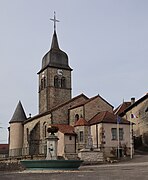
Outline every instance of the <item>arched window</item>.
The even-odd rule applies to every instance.
[[[43,90],[44,84],[43,79],[41,79],[41,90]]]
[[[78,122],[79,116],[77,113],[75,116],[75,123],[77,120]]]
[[[47,131],[47,126],[45,124],[44,131],[44,136],[46,139]]]
[[[43,77],[41,80],[41,84],[40,87],[42,91],[46,86],[46,77]]]
[[[46,138],[47,134],[47,125],[45,121],[43,124],[43,138]]]
[[[59,87],[58,76],[54,76],[54,87]]]
[[[61,87],[64,88],[66,87],[66,81],[65,77],[62,77],[61,80]]]

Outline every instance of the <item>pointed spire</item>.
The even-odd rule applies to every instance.
[[[59,22],[60,22],[60,21],[56,19],[56,14],[54,10],[54,16],[53,20],[52,18],[49,20],[53,21],[54,25],[54,32],[52,40],[51,49],[59,49],[58,41],[56,31],[56,23]]]
[[[18,122],[22,122],[26,120],[27,118],[25,112],[21,103],[21,101],[19,101],[16,108],[14,113],[9,123]]]
[[[56,32],[55,30],[53,36],[52,40],[51,49],[59,49],[59,46]]]

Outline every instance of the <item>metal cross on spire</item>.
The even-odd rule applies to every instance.
[[[56,22],[60,22],[60,21],[56,19],[56,14],[54,10],[54,18],[49,20],[52,20],[54,23],[54,31],[56,31]]]

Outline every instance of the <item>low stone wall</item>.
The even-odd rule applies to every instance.
[[[78,155],[80,159],[84,161],[85,162],[91,162],[89,163],[93,162],[97,162],[95,163],[99,162],[103,162],[104,160],[103,152],[97,149],[96,149],[92,151],[88,149],[84,149],[80,151]]]
[[[0,171],[21,171],[25,169],[20,163],[21,162],[8,162],[4,161],[6,162],[0,162]]]
[[[35,156],[27,156],[21,157],[23,156],[17,157],[1,158],[0,161],[0,171],[21,171],[25,169],[22,165],[21,166],[20,160],[26,160],[24,159],[28,160],[33,159],[38,160],[40,159],[41,160],[46,158],[42,155],[37,155],[39,156],[33,155]]]

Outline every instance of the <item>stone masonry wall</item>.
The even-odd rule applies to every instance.
[[[79,156],[80,159],[85,161],[86,162],[103,162],[104,160],[103,156],[103,152],[99,151],[86,151],[88,150],[84,151],[86,150],[79,152],[78,156]]]
[[[103,111],[106,111],[113,112],[113,109],[111,105],[110,105],[101,98],[99,96],[97,97],[93,100],[89,102],[86,104],[85,105],[85,118],[88,122],[92,117],[95,117],[93,116],[97,114],[96,113]]]
[[[78,104],[83,102],[87,100],[82,96],[79,97],[75,99],[71,99],[73,100],[68,102],[70,103],[67,103],[64,105],[60,107],[52,112],[52,118],[53,124],[67,124],[69,123],[69,119],[68,114],[69,116],[68,110],[70,107],[75,106]]]

